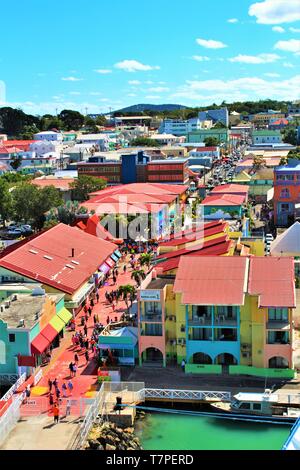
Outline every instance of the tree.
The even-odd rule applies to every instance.
[[[44,131],[48,131],[54,129],[61,130],[63,127],[63,121],[56,116],[46,115],[44,115],[41,119],[41,129]]]
[[[63,223],[67,225],[74,225],[77,216],[83,214],[87,214],[88,210],[84,207],[80,206],[77,201],[69,201],[65,204],[55,208],[51,208],[46,217],[46,223]]]
[[[125,302],[127,308],[127,312],[129,315],[129,310],[130,306],[129,305],[129,300],[131,304],[131,307],[134,299],[135,299],[136,295],[136,291],[135,287],[129,284],[125,285],[123,285],[119,287],[117,293],[118,297],[123,297],[123,299]]]
[[[19,136],[21,139],[26,140],[33,140],[34,134],[38,133],[39,131],[38,127],[34,124],[32,125],[25,125],[22,130]]]
[[[151,139],[146,137],[139,137],[131,141],[131,146],[139,146],[144,147],[142,146],[149,147],[159,147],[160,145],[155,139]]]
[[[104,115],[100,115],[99,117],[98,115],[95,121],[96,125],[98,126],[105,127],[107,124],[107,120],[105,116]]]
[[[0,181],[0,216],[3,223],[3,226],[5,226],[5,222],[9,217],[11,215],[12,209],[12,201],[11,194],[9,191],[9,185],[5,180],[1,178]]]
[[[146,275],[144,271],[142,270],[134,270],[131,275],[131,279],[132,279],[137,283],[137,287],[140,287],[141,283],[146,277]]]
[[[297,145],[297,132],[295,127],[287,127],[283,132],[283,141],[286,143],[293,145]]]
[[[141,266],[147,265],[148,267],[149,268],[151,264],[153,257],[154,256],[150,253],[142,253],[140,257],[140,262]]]
[[[40,229],[42,228],[46,220],[45,214],[52,208],[61,205],[63,201],[57,189],[53,186],[38,188],[37,186],[24,182],[15,188],[12,192],[12,206],[15,219],[20,222],[23,221],[32,223],[35,228]]]
[[[13,170],[17,171],[20,166],[21,166],[22,162],[22,157],[18,155],[19,156],[14,156],[11,161],[10,164],[10,165],[13,169]]]
[[[219,140],[215,137],[208,137],[204,139],[204,142],[207,147],[214,147],[219,145]]]
[[[69,110],[64,110],[58,115],[59,119],[63,122],[63,126],[65,130],[78,130],[82,128],[85,119],[83,115],[77,111]]]
[[[70,186],[72,190],[72,199],[76,201],[82,202],[88,200],[91,193],[104,189],[107,185],[107,181],[101,178],[94,177],[88,176],[79,176],[77,180],[73,182]]]

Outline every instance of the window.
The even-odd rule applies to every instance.
[[[253,406],[253,410],[261,411],[261,404],[258,403],[254,403]]]
[[[282,189],[280,196],[282,198],[290,198],[290,192],[288,188],[283,188],[285,189]]]
[[[246,410],[250,410],[250,403],[241,403],[240,407],[238,408]]]
[[[289,332],[285,331],[268,331],[267,344],[289,344]]]
[[[268,317],[269,321],[288,321],[288,309],[286,308],[282,308],[274,309],[276,308],[272,308],[268,310]]]
[[[162,325],[160,324],[150,324],[146,323],[145,326],[145,332],[144,336],[162,336]]]
[[[15,334],[11,334],[13,333],[9,334],[9,342],[13,343],[14,341],[15,343]]]
[[[195,341],[212,341],[213,339],[212,333],[212,329],[206,328],[194,328],[189,338],[190,340]]]

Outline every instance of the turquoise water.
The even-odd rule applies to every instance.
[[[144,420],[138,422],[136,431],[141,440],[142,446],[145,450],[280,450],[290,433],[291,426],[236,422],[228,420],[203,417],[184,416],[160,413],[146,415],[148,416]]]

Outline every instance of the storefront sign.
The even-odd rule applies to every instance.
[[[101,265],[99,269],[102,273],[106,274],[110,269],[110,267],[106,264],[105,263]]]
[[[153,301],[160,302],[160,291],[158,290],[143,290],[141,291],[140,292],[140,301]]]

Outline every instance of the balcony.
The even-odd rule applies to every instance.
[[[149,314],[143,314],[140,316],[140,320],[141,322],[156,323],[162,323],[162,314],[159,314],[155,313],[151,314],[147,313]]]
[[[188,322],[189,326],[195,327],[204,326],[211,326],[212,322],[212,317],[205,314],[200,316],[195,315],[191,317],[189,317]]]
[[[290,336],[288,331],[269,331],[267,335],[267,344],[270,345],[289,345],[290,343]]]
[[[215,324],[219,326],[227,326],[236,327],[238,326],[237,319],[238,318],[229,317],[225,315],[219,314],[221,315],[216,315],[215,320]]]

